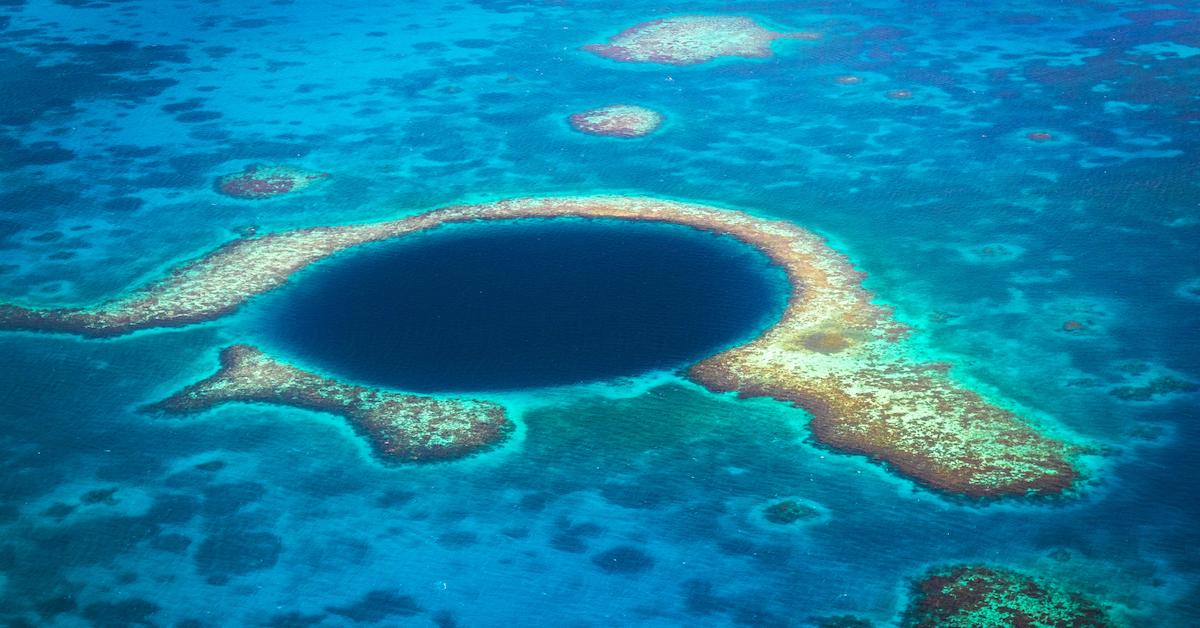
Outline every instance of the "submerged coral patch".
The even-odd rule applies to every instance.
[[[168,277],[91,308],[37,310],[14,305],[0,305],[0,328],[67,331],[92,336],[110,336],[153,327],[177,326],[224,316],[258,294],[277,288],[302,268],[347,248],[455,223],[526,218],[576,217],[666,222],[727,235],[759,249],[786,273],[791,292],[781,319],[753,340],[704,359],[690,368],[688,375],[711,390],[751,397],[771,397],[806,409],[811,415],[810,428],[816,441],[838,451],[866,455],[927,486],[973,498],[1062,494],[1082,477],[1076,462],[1085,449],[1044,433],[1016,412],[971,390],[949,374],[949,364],[923,362],[905,341],[908,331],[861,286],[864,276],[820,237],[789,222],[767,220],[742,212],[649,198],[603,197],[525,198],[475,205],[453,206],[386,222],[294,230],[237,240],[175,269]],[[242,368],[235,358],[222,373],[248,373],[246,378],[219,376],[175,401],[181,408],[204,407],[212,400],[264,400],[368,415],[355,399],[365,391],[254,356]],[[332,397],[303,392],[310,388],[332,387]],[[295,381],[312,382],[297,389]],[[238,380],[255,384],[240,388]]]
[[[1200,384],[1171,375],[1160,375],[1140,385],[1128,385],[1118,386],[1110,389],[1109,394],[1124,401],[1132,401],[1143,402],[1155,400],[1158,396],[1171,396],[1179,394],[1185,394],[1200,391]]]
[[[682,16],[653,20],[635,25],[610,38],[608,44],[592,44],[584,46],[584,50],[615,61],[687,65],[699,64],[723,57],[766,58],[773,55],[771,44],[778,39],[817,39],[819,34],[807,32],[777,32],[766,29],[750,18],[739,16]]]
[[[569,117],[569,122],[573,128],[585,133],[615,137],[630,138],[644,136],[656,130],[663,123],[663,115],[651,109],[634,105],[616,104],[576,113]]]
[[[794,499],[784,499],[770,503],[763,509],[762,516],[767,522],[778,525],[785,526],[816,520],[822,518],[822,511],[802,500]]]
[[[1013,571],[978,565],[963,565],[934,570],[916,583],[913,597],[904,617],[903,625],[913,628],[968,628],[985,626],[1102,627],[1112,624],[1102,607],[1078,594],[1068,591],[1053,583]]]
[[[229,174],[221,177],[216,181],[216,190],[222,194],[236,198],[256,200],[270,198],[300,191],[316,182],[329,177],[328,173],[317,172],[284,165],[262,165],[254,164],[246,167],[242,172]]]

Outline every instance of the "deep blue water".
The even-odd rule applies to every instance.
[[[263,311],[312,286],[300,281],[217,323],[97,341],[38,334],[0,333],[0,622],[17,626],[343,626],[361,624],[433,626],[819,626],[829,617],[850,615],[880,627],[897,624],[911,580],[935,564],[981,561],[1045,575],[1110,605],[1119,622],[1135,626],[1200,626],[1199,402],[1195,393],[1157,394],[1139,402],[1112,393],[1166,376],[1200,382],[1200,251],[1199,12],[1194,2],[742,2],[472,0],[455,2],[1,0],[0,25],[0,300],[39,305],[91,303],[159,275],[164,268],[226,242],[248,224],[267,231],[393,218],[446,204],[533,194],[639,194],[734,207],[815,230],[848,256],[931,356],[954,361],[959,376],[1034,411],[1038,419],[1104,450],[1082,494],[1060,504],[962,504],[916,486],[862,458],[832,453],[809,442],[805,413],[783,404],[713,395],[670,373],[655,372],[564,389],[509,391],[494,397],[512,410],[519,428],[508,446],[470,460],[429,466],[380,466],[349,427],[326,415],[245,403],[175,420],[138,409],[214,370],[220,347],[263,336]],[[578,50],[634,24],[675,11],[751,15],[778,28],[822,31],[821,42],[779,42],[774,57],[684,68],[611,64]],[[331,173],[329,181],[293,198],[241,203],[213,193],[213,179],[256,162],[282,162]],[[564,122],[571,113],[617,102],[658,108],[667,122],[655,135],[629,141],[576,134]],[[829,513],[821,523],[789,531],[763,526],[755,513],[784,495],[809,500]]]
[[[443,228],[427,234],[353,251],[292,281],[293,286],[268,301],[259,323],[266,340],[284,353],[344,378],[411,391],[464,391],[519,389],[603,380],[686,366],[753,336],[779,318],[789,290],[783,275],[763,254],[732,239],[684,227],[637,222],[558,219],[524,221]]]

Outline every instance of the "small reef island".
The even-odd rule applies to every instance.
[[[617,104],[602,107],[573,114],[569,117],[569,123],[575,129],[584,133],[613,137],[628,138],[642,137],[655,131],[662,123],[664,118],[661,113],[641,106]]]
[[[778,399],[805,409],[812,414],[810,425],[815,441],[837,451],[865,455],[928,487],[967,498],[1061,495],[1080,480],[1079,458],[1088,450],[1043,432],[1027,420],[962,385],[949,374],[949,364],[921,362],[905,340],[909,330],[861,286],[864,276],[819,236],[789,222],[769,220],[738,211],[642,197],[600,196],[596,197],[522,198],[481,204],[452,206],[384,222],[300,229],[235,240],[178,267],[166,277],[89,308],[35,309],[10,304],[0,305],[0,329],[68,332],[93,337],[108,337],[151,328],[175,327],[222,318],[255,296],[282,286],[295,272],[345,249],[457,223],[562,217],[664,222],[727,235],[758,249],[785,272],[790,288],[781,319],[754,339],[697,362],[686,374],[712,391]],[[224,401],[270,402],[340,413],[372,440],[380,454],[414,460],[464,455],[502,440],[510,430],[502,408],[491,403],[387,393],[338,382],[277,362],[245,346],[227,349],[218,374],[175,395],[158,406],[167,410],[199,410]]]
[[[319,181],[329,177],[328,173],[317,172],[284,165],[264,165],[254,164],[247,166],[242,172],[229,174],[218,178],[215,184],[215,190],[226,196],[249,200],[259,200],[281,196],[300,191]]]
[[[608,44],[588,44],[582,49],[615,61],[637,63],[653,63],[684,66],[705,63],[722,57],[767,58],[773,55],[771,46],[774,41],[782,39],[819,40],[820,34],[809,32],[776,32],[765,28],[749,17],[737,16],[680,16],[653,20],[635,25],[608,39]]]

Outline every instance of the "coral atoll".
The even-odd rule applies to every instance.
[[[662,124],[663,116],[658,112],[641,106],[616,104],[576,113],[569,117],[569,122],[573,128],[585,133],[615,137],[630,138],[644,136],[654,131]]]
[[[1081,477],[1075,463],[1083,449],[1044,434],[1016,413],[963,386],[948,374],[948,364],[922,362],[911,357],[905,338],[908,331],[862,287],[863,275],[818,236],[791,223],[762,219],[743,212],[639,197],[521,198],[478,205],[452,206],[387,222],[301,229],[235,240],[174,270],[166,278],[91,308],[37,310],[14,305],[0,306],[0,328],[67,331],[92,336],[110,336],[148,328],[174,326],[214,319],[229,313],[254,296],[281,286],[298,270],[347,248],[455,223],[528,218],[580,217],[668,222],[731,236],[759,249],[786,272],[791,288],[783,318],[754,340],[702,360],[687,371],[691,377],[712,390],[788,401],[811,412],[810,428],[817,441],[839,451],[866,455],[927,486],[968,497],[988,497],[1061,494]]]
[[[502,406],[487,401],[439,398],[383,391],[342,383],[272,359],[256,348],[248,345],[235,345],[222,350],[219,370],[213,375],[187,387],[149,408],[176,413],[203,411],[226,402],[265,402],[340,415],[368,439],[376,453],[385,460],[416,461],[456,458],[471,454],[503,440],[513,428]]]
[[[986,626],[1101,627],[1111,625],[1104,609],[1083,597],[1044,580],[1012,571],[977,565],[963,565],[934,570],[916,584],[913,598],[905,614],[903,625],[912,628],[976,628]]]
[[[236,198],[256,200],[269,198],[300,191],[315,182],[329,177],[328,173],[315,172],[284,165],[256,165],[247,166],[242,172],[225,175],[217,179],[215,186],[219,193]]]
[[[817,39],[819,34],[807,32],[777,32],[766,29],[750,18],[737,16],[681,16],[653,20],[635,25],[610,38],[608,44],[588,44],[584,49],[606,58],[624,62],[644,62],[677,65],[693,65],[724,57],[762,58],[773,56],[771,44],[778,39]]]

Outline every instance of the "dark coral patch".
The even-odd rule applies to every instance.
[[[1200,391],[1200,384],[1169,375],[1165,375],[1156,378],[1143,385],[1134,385],[1120,386],[1110,389],[1109,394],[1124,401],[1149,401],[1159,396],[1164,395],[1191,393]]]
[[[80,194],[75,188],[48,184],[35,184],[28,186],[0,192],[0,212],[44,212],[72,204],[80,199]]]
[[[210,486],[204,491],[205,497],[203,509],[204,514],[210,516],[222,516],[235,513],[261,499],[265,493],[265,488],[261,484],[250,482],[237,482]]]
[[[416,496],[415,492],[404,490],[388,490],[377,498],[375,502],[376,506],[383,508],[394,508],[402,506],[408,503]]]
[[[171,493],[158,496],[144,518],[157,524],[183,524],[194,518],[201,508],[199,500],[191,495]]]
[[[61,520],[72,513],[79,506],[75,505],[58,502],[47,508],[42,514],[48,517]]]
[[[161,609],[158,605],[145,599],[136,598],[114,602],[97,602],[86,607],[82,614],[94,626],[110,628],[133,626],[152,626],[156,625],[151,618]]]
[[[443,547],[454,549],[459,549],[471,546],[478,543],[478,536],[472,532],[464,531],[451,531],[440,534],[436,542]]]
[[[326,610],[333,614],[339,615],[357,623],[378,623],[395,617],[410,617],[425,612],[413,597],[388,590],[372,590],[358,602],[347,606],[328,607]]]
[[[636,547],[625,545],[620,545],[598,554],[592,558],[592,562],[603,571],[610,574],[631,575],[643,572],[652,568],[655,562],[652,557]]]
[[[813,623],[816,628],[871,628],[875,625],[870,621],[853,615],[840,615],[833,616],[813,618]]]
[[[788,525],[819,518],[821,513],[815,508],[798,500],[781,500],[766,507],[763,512],[764,519],[771,523],[782,525]]]
[[[184,554],[192,542],[188,537],[178,534],[165,534],[155,538],[151,542],[151,547],[164,551],[177,554]]]
[[[106,489],[97,489],[89,491],[83,494],[80,499],[80,503],[86,505],[104,504],[105,505],[116,505],[118,501],[115,496],[118,491],[116,487]]]
[[[223,469],[228,465],[224,461],[218,460],[214,460],[194,465],[194,469],[207,472],[216,472]]]
[[[196,110],[201,108],[206,100],[199,98],[192,98],[183,101],[175,102],[159,107],[162,111],[173,114]]]
[[[282,540],[274,534],[260,531],[223,531],[207,537],[199,546],[194,557],[194,561],[200,574],[226,579],[230,576],[242,575],[271,568],[275,565],[283,548]]]
[[[34,242],[45,243],[56,241],[62,238],[63,234],[57,231],[50,232],[45,232],[30,238],[30,240]]]
[[[568,553],[582,554],[588,550],[588,545],[586,541],[579,536],[565,533],[560,533],[551,538],[550,547],[556,550]]]
[[[479,49],[491,47],[495,43],[490,40],[486,39],[471,38],[473,39],[464,39],[455,41],[454,43],[457,47],[473,49]]]
[[[272,20],[261,18],[249,18],[235,21],[231,23],[230,26],[236,29],[254,29],[266,27],[272,24]]]
[[[129,78],[130,76],[145,77],[153,70],[167,63],[184,63],[188,61],[184,46],[143,46],[126,40],[100,44],[79,44],[57,43],[36,45],[36,52],[26,53],[9,48],[0,49],[0,65],[6,69],[0,76],[0,92],[5,95],[5,105],[0,111],[0,125],[25,125],[47,116],[73,112],[77,102],[96,99],[110,99],[128,102],[141,102],[176,84],[177,80],[166,78]],[[45,59],[63,59],[54,63],[45,63]]]
[[[70,161],[76,157],[76,153],[54,142],[48,141],[35,142],[30,144],[23,144],[9,137],[0,136],[0,171],[13,171],[23,167],[48,165]]]
[[[49,598],[37,604],[36,609],[39,615],[45,619],[51,619],[61,614],[74,611],[78,606],[73,596],[69,595],[62,595]]]
[[[2,241],[25,230],[26,226],[22,223],[14,221],[4,220],[0,220],[0,241]]]
[[[306,628],[319,625],[326,619],[326,615],[308,614],[294,611],[272,616],[265,624],[268,628]]]
[[[189,111],[176,116],[177,121],[190,124],[215,120],[224,117],[222,113],[214,111]]]

